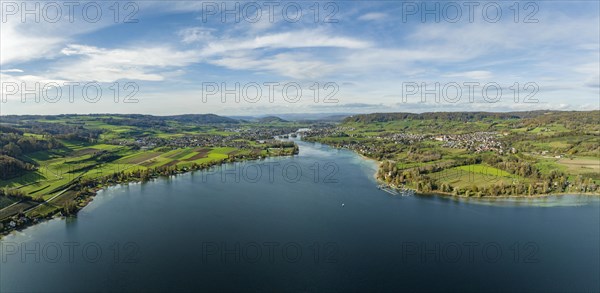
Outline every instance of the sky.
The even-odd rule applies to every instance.
[[[177,1],[67,2],[10,1],[0,0],[0,114],[133,113],[164,115],[195,113],[213,113],[221,115],[253,115],[287,113],[356,113],[389,112],[574,110],[600,110],[600,9],[598,1],[479,2],[341,1],[251,2]]]

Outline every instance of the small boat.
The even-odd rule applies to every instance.
[[[388,185],[383,184],[376,187],[378,188],[378,189],[386,192],[393,195],[398,195],[398,191],[397,193],[392,187]]]
[[[342,203],[342,207],[346,206],[344,205],[346,204]]]

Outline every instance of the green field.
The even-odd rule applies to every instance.
[[[142,172],[165,173],[212,165],[227,161],[273,155],[285,155],[291,153],[291,149],[272,148],[258,143],[253,139],[241,138],[235,139],[230,143],[241,145],[236,147],[228,146],[177,147],[160,145],[167,144],[172,140],[183,139],[188,136],[210,137],[217,142],[231,135],[237,135],[240,129],[256,129],[256,124],[236,125],[238,131],[227,131],[233,125],[211,124],[202,124],[164,119],[147,124],[144,119],[158,119],[150,117],[107,115],[86,116],[68,115],[25,120],[15,123],[11,127],[22,125],[25,132],[15,138],[0,133],[0,138],[17,140],[21,137],[35,139],[35,143],[46,142],[51,138],[59,145],[44,150],[32,151],[14,156],[35,169],[7,179],[0,179],[0,190],[13,193],[22,193],[32,200],[4,196],[0,193],[0,221],[21,211],[32,217],[43,216],[57,211],[74,201],[83,204],[85,198],[72,189],[82,181],[95,181],[102,185],[121,180]],[[41,129],[47,128],[54,130],[64,128],[69,132],[69,127],[78,126],[78,130],[86,133],[78,137],[74,135],[64,137],[55,135],[27,132],[32,124]],[[134,147],[135,142],[144,139],[155,139],[150,147]],[[276,126],[270,125],[259,125],[268,129]],[[137,125],[115,125],[130,122]],[[47,201],[40,205],[36,200]]]
[[[570,112],[548,111],[501,113],[469,112],[391,113],[379,113],[355,115],[348,117],[338,125],[322,129],[314,134],[310,133],[304,139],[350,149],[381,162],[377,177],[390,186],[407,186],[422,192],[440,192],[464,195],[468,194],[516,196],[524,196],[557,193],[598,193],[600,189],[600,111]]]

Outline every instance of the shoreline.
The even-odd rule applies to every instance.
[[[258,161],[268,159],[284,157],[292,157],[298,153],[288,154],[261,158],[262,159],[244,159],[227,162],[223,161],[203,168],[196,169],[188,168],[176,169],[173,174],[159,174],[151,177],[147,180],[135,177],[129,178],[123,181],[115,181],[97,185],[93,187],[89,187],[89,194],[77,202],[76,209],[72,212],[67,214],[63,214],[63,208],[51,214],[41,215],[30,219],[26,222],[12,229],[0,231],[0,239],[7,235],[17,231],[22,231],[28,228],[47,221],[57,218],[61,218],[76,217],[78,212],[84,208],[92,202],[99,191],[112,187],[122,185],[127,185],[133,183],[140,183],[151,182],[159,178],[163,178],[191,173],[198,171],[205,171],[211,168],[228,164],[240,163],[247,161]],[[384,185],[396,192],[409,190],[420,196],[439,196],[448,198],[484,200],[503,199],[541,199],[553,196],[562,196],[566,195],[599,197],[600,193],[583,193],[567,192],[527,195],[510,195],[488,196],[473,196],[455,195],[449,192],[433,191],[426,193],[422,193],[412,188],[405,187],[401,188],[390,185],[378,178],[379,167],[382,162],[346,148],[338,148],[330,145],[326,145],[333,148],[349,150],[358,155],[362,159],[377,163],[377,168],[375,172],[372,176],[377,186]],[[47,203],[44,202],[23,212],[25,213]],[[7,222],[18,214],[17,214],[6,218],[2,222]],[[70,190],[71,186],[69,189],[65,189],[64,192]]]
[[[188,168],[176,169],[173,174],[160,174],[153,176],[146,180],[141,178],[133,177],[120,181],[115,181],[97,185],[93,187],[89,187],[89,194],[86,194],[81,200],[77,201],[76,208],[73,212],[67,214],[63,214],[64,208],[58,210],[53,213],[34,217],[26,217],[27,221],[11,229],[0,231],[0,239],[15,232],[19,231],[19,232],[36,225],[53,219],[62,218],[77,217],[78,212],[90,204],[94,199],[99,191],[105,190],[111,187],[123,185],[128,185],[132,183],[141,183],[152,182],[157,179],[192,173],[198,171],[206,171],[212,168],[223,166],[227,164],[233,164],[238,163],[259,161],[272,158],[294,157],[297,153],[292,154],[288,154],[266,157],[258,159],[243,159],[226,162],[225,160],[206,167],[197,169]],[[6,223],[4,227],[15,217],[19,215],[19,213],[0,220],[0,224]],[[50,202],[45,201],[22,212],[23,214]],[[72,186],[62,191],[63,193],[71,190]]]
[[[543,194],[524,195],[506,195],[490,196],[486,195],[482,196],[471,196],[455,195],[449,192],[433,191],[426,193],[422,193],[413,188],[405,187],[404,189],[410,190],[419,195],[433,195],[447,197],[451,198],[468,199],[523,199],[538,199],[545,198],[551,196],[562,196],[566,195],[587,196],[596,196],[600,197],[600,193],[591,193],[563,192]],[[373,175],[377,182],[383,185],[387,186],[395,191],[399,191],[403,189],[388,184],[381,180],[377,175],[379,168]],[[373,160],[381,164],[381,162],[374,159],[368,158],[367,159]],[[366,157],[359,154],[362,157]]]
[[[585,196],[596,196],[600,197],[600,193],[591,193],[587,192],[583,193],[579,192],[561,192],[544,194],[522,195],[517,195],[479,196],[469,196],[455,195],[449,192],[433,191],[426,193],[422,193],[413,188],[405,187],[404,190],[410,190],[419,195],[432,195],[462,199],[480,199],[484,200],[489,199],[540,199],[552,196],[562,196],[566,195]],[[363,155],[354,150],[342,147],[337,147],[319,142],[320,143],[336,149],[345,149],[351,151],[366,160],[372,161],[377,163],[377,169],[373,175],[372,175],[378,185],[380,184],[387,186],[395,191],[402,191],[402,189],[388,184],[380,179],[377,175],[379,171],[379,167],[383,162]],[[307,142],[315,143],[312,140]]]
[[[425,193],[420,192],[413,188],[405,187],[404,189],[410,190],[419,195],[433,195],[447,197],[451,198],[468,199],[483,199],[481,200],[490,199],[538,199],[545,198],[551,196],[562,196],[566,195],[585,196],[595,196],[600,197],[600,193],[563,192],[542,194],[522,195],[503,195],[493,196],[487,195],[477,196],[475,195],[473,196],[455,195],[449,192],[436,191],[432,191]],[[378,169],[373,175],[377,182],[383,185],[387,186],[395,191],[399,191],[403,189],[388,184],[383,181],[377,177]]]

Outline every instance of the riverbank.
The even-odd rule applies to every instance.
[[[438,196],[394,196],[376,189],[373,175],[378,166],[352,152],[297,141],[300,148],[299,156],[268,158],[264,161],[228,164],[205,171],[103,189],[75,218],[55,219],[3,238],[2,242],[15,248],[7,251],[2,267],[1,292],[73,291],[167,291],[176,287],[182,291],[243,291],[249,288],[258,291],[368,291],[374,287],[388,292],[402,288],[413,291],[517,291],[532,288],[541,291],[569,291],[599,288],[598,276],[600,197],[567,197],[544,199],[502,200],[462,199]],[[222,177],[227,171],[243,170],[251,167],[248,175],[235,182],[233,174]],[[259,180],[255,180],[253,165],[262,165],[263,173]],[[331,162],[339,170],[331,177],[324,164]],[[304,172],[297,180],[289,180],[297,174],[293,166]],[[426,260],[421,257],[422,251],[429,251]],[[279,173],[290,165],[289,174]],[[398,248],[410,248],[408,255]],[[335,182],[325,182],[325,178],[333,178]],[[62,257],[57,258],[57,245]]]
[[[469,196],[463,195],[457,195],[452,192],[443,192],[438,190],[425,192],[418,191],[417,189],[406,186],[398,187],[387,183],[378,176],[381,165],[384,162],[366,156],[354,150],[348,148],[333,146],[335,145],[327,145],[333,148],[340,149],[345,149],[351,151],[366,160],[377,163],[377,169],[372,175],[378,186],[382,185],[390,188],[397,192],[401,193],[407,190],[410,190],[421,195],[426,195],[426,194],[457,198],[488,199],[492,199],[496,198],[501,199],[526,199],[545,198],[549,196],[575,195],[590,196],[600,196],[600,193],[594,192],[576,192],[572,191],[568,192],[553,192],[541,194],[536,194],[528,195],[530,194],[512,195],[484,195],[480,196],[474,195]],[[308,142],[315,143],[315,141],[306,141]],[[317,142],[323,144],[325,143],[319,142]]]
[[[589,196],[600,196],[600,193],[562,192],[551,193],[541,194],[534,194],[530,195],[526,194],[518,195],[498,195],[494,196],[490,195],[485,195],[479,196],[475,195],[471,196],[461,195],[457,195],[451,192],[431,191],[423,193],[413,188],[407,187],[397,187],[393,185],[388,184],[380,178],[378,176],[379,168],[373,175],[376,180],[378,184],[381,184],[400,192],[404,191],[408,189],[420,195],[424,195],[428,194],[442,196],[457,198],[485,199],[492,199],[496,198],[501,199],[508,199],[515,198],[513,199],[544,198],[550,196],[574,195]],[[383,162],[377,161],[380,165]]]
[[[31,212],[38,208],[43,208],[52,205],[50,201],[58,196],[55,196],[50,199],[13,215],[5,218],[0,221],[0,239],[5,236],[15,231],[21,231],[27,228],[46,221],[56,218],[76,217],[77,213],[91,202],[100,190],[119,185],[126,185],[131,183],[150,182],[162,177],[169,177],[197,171],[205,171],[211,168],[227,164],[254,161],[260,161],[268,158],[281,157],[289,157],[299,154],[296,147],[292,153],[279,153],[268,157],[258,158],[232,158],[225,160],[212,162],[205,165],[196,165],[196,167],[183,167],[171,166],[171,168],[175,167],[175,169],[159,170],[155,170],[146,177],[135,177],[131,174],[120,180],[113,180],[115,174],[113,174],[91,180],[84,183],[80,181],[70,183],[68,187],[62,190],[59,194],[68,193],[76,193],[76,197],[73,199],[74,204],[68,207],[56,207],[45,213],[41,213],[33,215]]]

